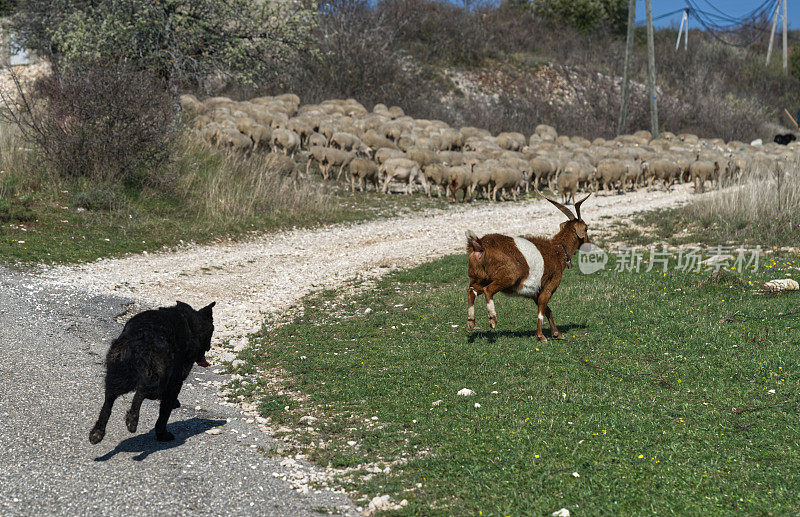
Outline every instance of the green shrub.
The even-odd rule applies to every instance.
[[[127,65],[104,60],[91,60],[55,67],[52,73],[38,80],[29,91],[18,82],[14,99],[4,94],[3,118],[16,124],[27,147],[32,148],[56,176],[64,178],[90,178],[94,181],[145,183],[151,171],[157,170],[169,156],[176,127],[176,106],[163,81],[150,72],[139,70]]]
[[[623,32],[627,24],[627,2],[623,0],[538,0],[536,4],[536,13],[545,17],[566,23],[583,32],[595,29],[604,28],[619,33]]]

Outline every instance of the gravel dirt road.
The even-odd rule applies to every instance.
[[[102,403],[102,362],[110,340],[117,336],[122,326],[115,317],[131,308],[131,301],[120,297],[89,294],[84,290],[49,285],[37,277],[0,268],[0,435],[0,515],[319,515],[327,510],[349,515],[358,514],[346,494],[308,488],[310,479],[324,480],[326,473],[294,459],[264,453],[260,450],[276,450],[283,445],[236,405],[223,403],[218,396],[224,378],[212,369],[194,368],[180,394],[182,407],[174,411],[167,428],[177,436],[174,442],[156,443],[152,429],[158,412],[155,401],[143,403],[139,432],[132,435],[124,427],[124,415],[132,396],[121,397],[115,406],[104,441],[93,447],[87,436]]]
[[[131,435],[124,429],[123,416],[131,395],[118,400],[103,443],[91,447],[87,437],[102,402],[102,360],[110,340],[121,331],[124,314],[181,300],[197,306],[215,300],[216,341],[240,349],[247,334],[260,328],[264,313],[280,315],[314,290],[336,287],[351,279],[372,278],[464,249],[464,230],[469,228],[480,234],[494,231],[512,234],[551,233],[565,217],[541,199],[524,202],[463,207],[365,223],[277,233],[246,241],[187,247],[171,251],[102,260],[80,266],[61,266],[30,273],[0,269],[0,439],[0,515],[61,514],[115,514],[312,515],[325,510],[354,515],[355,507],[345,494],[325,489],[317,491],[309,485],[328,479],[326,473],[297,459],[262,453],[280,447],[261,418],[221,399],[219,389],[226,379],[216,367],[193,370],[180,396],[183,407],[173,412],[169,428],[178,439],[166,445],[155,442],[151,428],[158,412],[155,402],[144,402],[139,434]],[[595,196],[585,203],[583,217],[594,228],[642,210],[675,206],[690,197],[688,187],[668,193],[640,191],[623,196]],[[217,348],[217,359],[233,359],[233,350]]]

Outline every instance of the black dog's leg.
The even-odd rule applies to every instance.
[[[144,396],[141,390],[137,390],[134,395],[131,407],[127,413],[125,421],[128,429],[131,433],[136,432],[138,424],[140,409],[142,403],[144,399]]]
[[[156,438],[159,441],[170,441],[174,440],[174,435],[166,430],[166,426],[172,410],[179,404],[178,399],[178,395],[182,386],[182,383],[175,388],[169,388],[162,399],[160,406],[159,416],[155,426]]]
[[[90,433],[89,441],[93,444],[99,443],[104,437],[107,423],[111,414],[113,405],[118,395],[107,391],[105,396],[105,400],[97,421]]]
[[[170,441],[174,440],[174,435],[166,430],[166,426],[172,410],[175,400],[174,398],[166,398],[161,401],[158,419],[155,426],[156,440],[159,441]]]
[[[173,409],[176,409],[181,407],[181,404],[177,398],[174,400]]]

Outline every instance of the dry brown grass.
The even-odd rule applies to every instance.
[[[745,171],[741,178],[734,186],[722,190],[709,197],[695,201],[685,207],[685,213],[689,220],[694,219],[702,225],[717,234],[721,241],[749,242],[767,245],[785,245],[796,242],[795,238],[800,234],[800,160],[796,160],[783,167],[770,167],[763,164],[758,164]]]
[[[294,179],[284,176],[270,164],[269,154],[255,153],[247,157],[237,153],[211,152],[204,144],[187,139],[175,160],[182,170],[177,171],[176,190],[193,211],[203,218],[227,224],[266,218],[278,224],[294,220],[309,222],[329,219],[337,207],[322,185],[306,182],[297,183]]]

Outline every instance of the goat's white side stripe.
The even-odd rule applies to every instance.
[[[532,297],[538,295],[541,288],[541,281],[544,271],[544,263],[542,255],[536,246],[531,242],[526,239],[519,237],[515,237],[514,241],[517,247],[522,254],[529,267],[529,275],[523,282],[517,292],[518,295]]]

